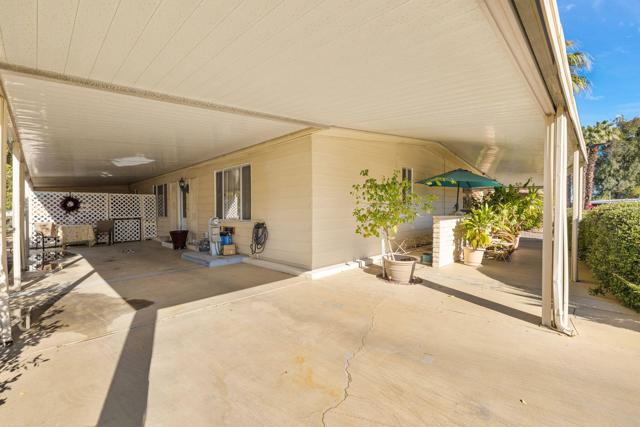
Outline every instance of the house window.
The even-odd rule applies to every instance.
[[[414,190],[413,181],[413,169],[411,168],[404,168],[403,166],[402,171],[402,180],[405,181],[403,180],[409,181],[411,185],[410,190],[412,194]]]
[[[251,169],[250,165],[244,165],[215,172],[215,183],[216,217],[224,219],[234,219],[251,220]]]
[[[153,185],[153,192],[156,197],[157,211],[157,217],[167,217],[167,195],[168,197],[167,188],[167,184],[163,184],[159,185]]]

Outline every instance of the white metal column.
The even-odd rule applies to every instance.
[[[23,270],[26,271],[28,267],[29,251],[30,240],[29,237],[28,210],[28,195],[27,191],[28,187],[27,178],[27,172],[26,163],[22,163],[22,175],[20,191],[22,195],[23,204],[23,208],[21,212],[22,218],[22,232],[21,236],[22,246],[22,260]]]
[[[568,160],[567,143],[568,137],[566,112],[559,110],[555,117],[549,116],[547,122],[547,132],[544,150],[544,183],[543,252],[542,267],[543,271],[542,284],[542,324],[546,326],[568,334],[572,333],[568,312],[569,286],[569,274],[570,270],[568,253],[567,200],[567,174]],[[580,182],[576,188],[580,189]]]
[[[15,140],[12,147],[12,207],[13,243],[12,255],[13,263],[13,290],[20,290],[22,282],[23,260],[24,199],[24,170],[21,158],[22,156],[20,144]]]
[[[580,203],[578,205],[578,217],[579,221],[582,220],[584,207],[585,187],[585,173],[584,164],[581,164],[579,168],[579,199]]]
[[[556,116],[555,132],[554,175],[554,184],[553,188],[554,194],[553,257],[553,326],[558,330],[566,333],[570,332],[568,313],[568,286],[569,278],[567,228],[567,139],[567,120],[566,113],[560,109]]]
[[[554,181],[553,177],[554,163],[555,119],[552,115],[547,117],[546,137],[544,149],[544,179],[543,183],[544,189],[543,235],[542,283],[542,324],[548,327],[553,327],[553,283],[552,279],[553,275],[553,218],[554,194]]]
[[[571,278],[573,282],[577,282],[579,279],[578,264],[578,240],[580,213],[580,206],[582,201],[581,194],[581,184],[580,173],[581,169],[580,162],[580,152],[579,148],[575,148],[573,152],[572,183],[572,217],[571,262]]]
[[[8,112],[4,98],[0,97],[0,128],[1,126],[0,154],[0,252],[0,343],[4,345],[12,342],[10,313],[9,308],[8,282],[6,248],[6,210],[5,206],[6,196],[6,168],[7,148],[8,126]]]

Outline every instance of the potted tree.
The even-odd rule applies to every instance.
[[[461,223],[462,228],[464,232],[464,237],[467,243],[464,248],[464,264],[476,267],[481,265],[486,248],[490,245],[491,241],[490,234],[494,225],[495,213],[486,203],[480,207],[473,209],[466,215]]]
[[[359,173],[365,179],[364,183],[353,185],[351,194],[355,197],[355,207],[353,214],[356,220],[356,233],[366,237],[376,237],[382,239],[383,277],[399,282],[410,282],[415,268],[416,258],[405,255],[394,254],[391,245],[391,241],[395,236],[400,225],[414,221],[419,213],[431,212],[433,195],[419,196],[413,192],[411,182],[400,178],[400,172],[396,169],[392,176],[376,179],[369,176],[369,172],[366,168]]]

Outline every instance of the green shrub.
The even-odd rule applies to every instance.
[[[617,297],[623,304],[640,311],[640,203],[625,203],[619,204],[603,205],[585,213],[580,225],[580,232],[579,253],[589,266],[599,283],[593,292],[602,294],[609,293]]]
[[[503,221],[502,226],[503,230],[517,237],[523,231],[531,230],[541,226],[543,217],[543,199],[537,187],[532,183],[530,178],[526,183],[494,188],[492,192],[487,195],[480,201],[474,201],[473,208],[482,208],[483,205],[488,205]]]

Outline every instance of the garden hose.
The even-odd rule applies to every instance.
[[[264,250],[268,237],[268,230],[265,222],[258,222],[254,224],[252,235],[252,242],[250,246],[251,252],[252,255],[261,254]]]

